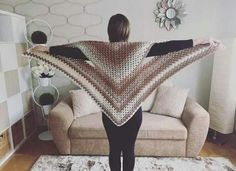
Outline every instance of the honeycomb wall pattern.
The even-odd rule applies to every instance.
[[[87,7],[93,5],[97,5],[102,0],[0,0],[0,9],[3,10],[13,12],[25,16],[27,21],[35,18],[42,19],[48,22],[52,27],[54,33],[53,38],[50,45],[55,45],[82,40],[104,40],[98,35],[92,33],[89,29],[93,28],[102,24],[103,20],[101,16],[90,11]],[[35,29],[39,29],[45,32],[49,35],[50,34],[49,30],[44,26],[37,23],[33,23],[28,27],[29,33]]]

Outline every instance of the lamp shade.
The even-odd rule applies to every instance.
[[[236,56],[236,38],[231,38],[223,40],[223,44],[227,47],[225,49],[215,54],[211,84],[211,89],[209,105],[210,121],[210,128],[211,128],[221,133],[226,134],[232,133],[234,130],[235,120],[236,98]]]

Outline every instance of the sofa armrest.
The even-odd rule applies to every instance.
[[[52,133],[54,143],[56,144],[57,148],[61,154],[70,154],[71,150],[70,143],[70,139],[68,136],[68,130],[72,123],[73,119],[73,113],[71,105],[71,100],[69,96],[68,96],[56,105],[51,111],[49,115],[49,127]]]
[[[188,97],[186,102],[182,117],[182,120],[186,127],[187,127],[188,133],[186,148],[186,156],[189,157],[196,157],[199,153],[203,146],[208,132],[209,126],[209,114],[205,109],[192,99],[189,97]]]

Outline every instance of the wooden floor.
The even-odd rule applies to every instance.
[[[58,152],[54,144],[50,141],[46,142],[44,141],[40,141],[37,137],[39,131],[37,131],[35,135],[34,135],[28,140],[26,142],[5,164],[0,170],[1,171],[26,171],[30,170],[30,169],[39,156],[45,154],[53,155],[58,154]],[[225,136],[218,136],[216,142],[213,142],[211,137],[212,137],[211,133],[209,133],[208,137],[201,152],[200,151],[200,156],[222,156],[232,160],[230,161],[236,165],[236,134],[233,134]]]

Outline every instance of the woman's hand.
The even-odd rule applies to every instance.
[[[213,44],[218,43],[219,45],[219,50],[224,50],[226,48],[221,41],[211,38],[196,38],[198,39],[193,39],[193,46],[203,44],[208,44],[208,43],[212,45]]]
[[[193,46],[202,44],[206,44],[210,43],[210,44],[214,43],[214,40],[211,38],[196,38],[198,39],[193,39]]]
[[[36,45],[36,46],[31,48],[26,51],[30,52],[37,51],[45,52],[49,52],[49,48],[46,46],[40,45]]]

